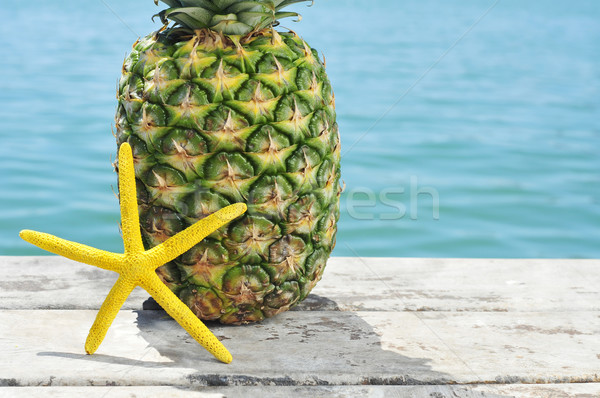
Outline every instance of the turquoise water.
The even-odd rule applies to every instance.
[[[298,7],[304,17],[302,23],[284,22],[325,54],[328,71],[334,87],[343,146],[343,177],[346,185],[335,255],[370,256],[600,258],[600,1],[500,1],[468,32],[469,28],[493,5],[494,1],[317,0],[312,8]],[[121,250],[118,204],[111,187],[117,182],[110,163],[116,147],[110,131],[116,101],[114,93],[123,58],[136,38],[158,28],[148,19],[157,9],[151,0],[29,1],[3,0],[0,12],[4,54],[0,58],[0,255],[43,254],[39,250],[20,241],[16,233],[25,227],[40,230],[109,250]]]

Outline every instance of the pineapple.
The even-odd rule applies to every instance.
[[[286,6],[306,0],[161,0],[170,7],[157,14],[165,25],[162,29],[138,40],[124,62],[117,92],[118,104],[115,121],[117,145],[127,142],[133,147],[141,228],[146,249],[154,247],[198,220],[232,203],[245,202],[249,208],[245,215],[219,230],[181,256],[157,270],[161,279],[201,319],[237,324],[259,321],[287,310],[305,298],[321,277],[328,258],[335,244],[336,224],[339,217],[340,141],[336,120],[334,95],[318,53],[292,31],[282,32],[275,29],[280,18],[299,15],[281,10]]]

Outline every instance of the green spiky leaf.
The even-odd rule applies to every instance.
[[[297,17],[298,22],[301,18],[297,12],[282,11],[282,9],[292,4],[309,1],[313,0],[159,0],[171,7],[158,13],[163,23],[167,24],[169,20],[175,22],[178,29],[193,30],[207,28],[225,34],[242,35],[271,26],[276,25],[279,19],[290,17]],[[154,0],[158,5],[158,0]]]

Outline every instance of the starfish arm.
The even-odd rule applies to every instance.
[[[219,360],[225,363],[229,363],[233,360],[230,353],[216,337],[196,316],[160,279],[156,274],[153,273],[141,282],[141,286],[155,299],[160,306],[200,344]]]
[[[147,251],[144,255],[147,259],[148,264],[156,268],[172,260],[185,252],[213,232],[242,214],[247,210],[247,206],[243,203],[237,203],[228,206],[200,220],[191,226],[175,235],[159,245]]]
[[[24,230],[20,232],[20,237],[24,240],[47,251],[63,256],[72,260],[96,266],[103,269],[110,270],[118,272],[123,256],[120,254],[104,251],[85,245],[67,240],[45,233],[28,230]]]
[[[121,220],[125,253],[132,253],[141,252],[144,250],[142,241],[136,193],[136,184],[133,157],[131,148],[128,143],[123,143],[119,150],[119,194],[121,214]]]
[[[85,345],[85,352],[91,355],[96,351],[102,342],[108,330],[122,306],[131,292],[136,285],[128,281],[121,275],[107,296],[98,313],[87,337]]]

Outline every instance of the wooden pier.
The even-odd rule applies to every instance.
[[[143,289],[134,290],[96,354],[85,355],[83,344],[98,309],[116,278],[116,274],[56,257],[0,257],[0,389],[0,397],[269,397],[512,397],[600,397],[600,260],[440,259],[386,258],[331,258],[322,279],[310,296],[293,310],[257,324],[242,326],[207,324],[233,354],[234,360],[228,366],[217,361],[161,310],[154,309]]]

